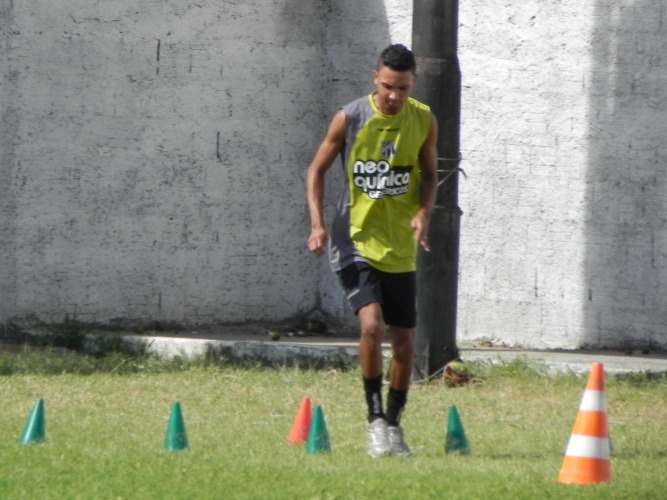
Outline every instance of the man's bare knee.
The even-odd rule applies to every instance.
[[[368,341],[381,342],[385,336],[386,328],[379,305],[374,303],[360,309],[358,313],[360,326],[360,333],[362,338]]]
[[[400,342],[393,345],[392,351],[392,355],[393,359],[400,363],[408,363],[412,361],[415,354],[415,350],[413,342]]]
[[[392,354],[393,359],[400,363],[407,363],[411,362],[415,354],[415,336],[413,330],[407,330],[392,328],[391,334]]]
[[[379,321],[369,321],[371,322],[366,322],[360,325],[360,330],[361,336],[367,338],[371,338],[374,340],[382,340],[385,334],[385,328],[383,323]]]

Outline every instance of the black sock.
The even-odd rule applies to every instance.
[[[399,426],[401,417],[404,408],[407,402],[407,390],[403,391],[397,390],[390,387],[388,392],[387,401],[387,412],[386,416],[388,425],[393,426]]]
[[[372,379],[363,378],[364,389],[368,411],[368,421],[371,422],[377,418],[384,418],[385,416],[382,407],[382,383],[383,379],[381,375]]]

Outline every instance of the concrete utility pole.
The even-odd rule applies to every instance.
[[[417,291],[417,309],[418,313],[416,370],[419,377],[425,378],[436,374],[448,362],[458,357],[456,338],[460,218],[462,213],[458,205],[458,188],[460,125],[461,77],[457,54],[458,24],[458,0],[413,0],[413,50],[416,56],[419,77],[415,91],[416,98],[430,105],[439,122],[438,144],[439,160],[438,165],[440,184],[429,231],[430,253],[420,250],[418,258]]]

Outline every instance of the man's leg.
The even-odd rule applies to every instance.
[[[360,327],[359,356],[368,410],[368,423],[378,418],[385,418],[382,402],[382,380],[383,376],[382,357],[382,343],[386,329],[382,315],[381,306],[377,303],[371,303],[357,310]]]
[[[386,328],[383,318],[380,305],[376,302],[361,307],[358,311],[358,316],[360,327],[359,355],[362,374],[365,378],[375,378],[383,375],[382,358],[382,342],[385,336]]]
[[[393,355],[390,376],[390,387],[402,391],[408,391],[413,374],[415,351],[415,344],[416,328],[403,328],[390,325],[389,330]]]
[[[403,410],[407,401],[407,396],[413,372],[415,348],[415,329],[391,326],[389,330],[393,354],[390,373],[390,385],[388,394],[386,419],[388,424],[388,435],[392,449],[392,455],[410,456],[410,451],[404,440],[400,421]]]
[[[382,405],[382,381],[383,377],[382,354],[382,343],[386,329],[380,305],[374,302],[360,308],[357,312],[360,326],[359,356],[368,410],[367,438],[368,454],[373,457],[377,457],[390,454],[391,450],[387,432],[387,425]]]

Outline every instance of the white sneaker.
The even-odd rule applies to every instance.
[[[411,452],[404,440],[403,429],[399,426],[387,426],[387,434],[390,445],[391,455],[405,457],[411,456]]]
[[[388,427],[386,422],[383,418],[378,418],[367,424],[367,454],[373,458],[390,455],[391,453],[391,445],[388,436]]]

